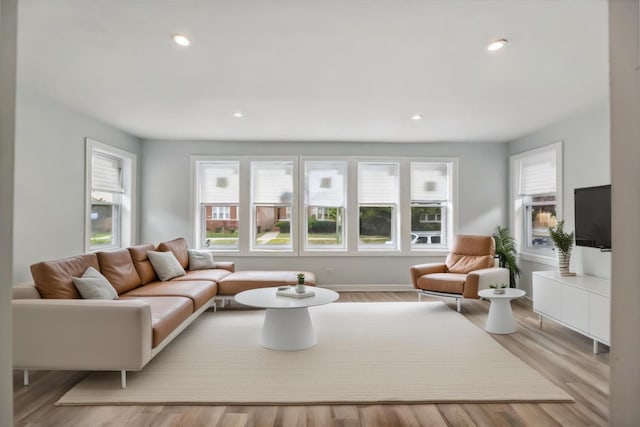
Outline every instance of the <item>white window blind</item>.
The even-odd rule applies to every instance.
[[[345,207],[345,181],[347,166],[347,162],[333,162],[310,161],[305,162],[306,194],[305,193],[307,206],[330,207]]]
[[[116,193],[124,193],[123,176],[123,170],[122,159],[99,152],[93,150],[92,155],[91,184],[92,191],[98,191]]]
[[[519,195],[533,195],[554,193],[557,191],[556,174],[556,151],[552,149],[528,155],[520,160]]]
[[[200,188],[199,190],[201,203],[232,203],[237,204],[239,201],[239,162],[233,161],[229,162],[204,162],[199,164]]]
[[[253,202],[259,204],[290,204],[293,200],[293,162],[252,162],[252,180]]]
[[[399,165],[395,163],[359,163],[358,168],[358,201],[362,204],[396,204],[398,200],[398,173]]]
[[[411,198],[412,202],[429,201],[445,201],[449,200],[449,176],[447,163],[433,162],[411,162]]]

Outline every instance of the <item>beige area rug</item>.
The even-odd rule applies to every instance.
[[[57,402],[62,405],[139,404],[165,405],[170,404],[283,404],[427,402],[529,402],[574,401],[570,396],[501,346],[488,334],[440,302],[396,302],[392,303],[337,303],[309,309],[318,337],[318,344],[310,349],[299,351],[274,351],[260,347],[259,340],[264,314],[262,310],[206,312],[166,348],[141,371],[128,373],[128,387],[121,390],[119,372],[94,372],[73,388]]]

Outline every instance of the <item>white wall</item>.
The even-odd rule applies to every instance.
[[[84,252],[85,176],[85,136],[139,155],[141,144],[137,138],[67,108],[51,100],[30,91],[18,83],[16,121],[15,201],[13,284],[32,281],[29,266],[39,261],[76,255]]]
[[[613,241],[612,282],[612,342],[610,360],[611,373],[610,388],[610,424],[615,427],[636,426],[640,417],[640,406],[637,399],[640,394],[640,370],[638,362],[640,351],[640,287],[638,283],[638,272],[640,229],[638,222],[640,215],[640,168],[637,163],[640,158],[640,1],[609,1],[611,78],[611,139],[613,222],[612,237]]]
[[[0,426],[8,426],[13,425],[13,382],[12,359],[12,314],[11,305],[13,221],[13,189],[13,165],[15,141],[14,135],[15,111],[15,93],[17,13],[17,2],[2,0],[0,4]]]
[[[610,169],[609,105],[604,99],[602,104],[584,113],[509,143],[507,154],[511,155],[559,141],[563,141],[563,217],[566,221],[566,230],[573,230],[575,222],[574,213],[574,188],[611,184]],[[595,248],[573,247],[570,271],[610,279],[611,263],[611,253],[604,253]],[[520,260],[521,274],[518,286],[531,295],[531,271],[557,269],[556,265],[542,264],[525,260]]]
[[[329,155],[352,156],[441,156],[459,157],[459,228],[457,232],[471,234],[491,234],[497,224],[506,225],[506,190],[507,176],[505,144],[412,144],[334,143],[236,142],[230,143],[202,141],[145,141],[143,143],[141,186],[142,190],[142,209],[141,242],[153,243],[181,236],[186,237],[192,247],[190,196],[190,155]],[[321,285],[367,284],[408,285],[410,281],[408,267],[428,260],[423,257],[381,255],[376,256],[338,257],[223,257],[236,262],[238,269],[275,269],[279,268],[304,269],[315,272]],[[444,259],[440,257],[431,261]]]

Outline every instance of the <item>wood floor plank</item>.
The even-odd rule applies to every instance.
[[[526,403],[516,403],[511,405],[515,411],[520,417],[526,425],[535,425],[541,427],[559,427],[562,425],[555,420],[545,411],[539,406],[541,405]]]
[[[440,427],[447,426],[447,423],[440,412],[435,404],[430,404],[426,405],[422,404],[423,405],[410,405],[411,409],[419,420],[423,427]]]
[[[14,403],[15,427],[52,427],[175,426],[218,427],[332,426],[339,427],[386,426],[492,426],[496,425],[523,426],[608,426],[609,408],[609,353],[593,354],[591,340],[554,322],[545,320],[542,330],[538,326],[538,316],[532,311],[530,299],[514,300],[512,306],[519,332],[511,335],[490,335],[500,344],[567,392],[575,399],[575,403],[551,403],[394,405],[243,406],[103,406],[63,407],[55,406],[55,402],[74,385],[86,376],[88,372],[36,371],[31,373],[31,386],[22,386],[22,371],[14,371]],[[339,302],[418,301],[416,292],[342,292]],[[463,300],[462,315],[480,328],[484,328],[489,307],[489,302],[478,300]],[[452,310],[456,309],[454,300],[442,300]],[[233,304],[224,310],[239,310],[244,308]]]
[[[460,427],[473,427],[478,426],[471,417],[461,405],[455,404],[440,404],[436,406],[441,413],[445,419],[450,425]]]
[[[391,406],[375,405],[370,406],[365,406],[360,408],[360,417],[362,425],[368,427],[375,427],[398,426],[402,425],[397,415]]]

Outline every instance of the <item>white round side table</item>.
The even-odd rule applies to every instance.
[[[479,297],[490,300],[490,307],[485,329],[488,332],[495,334],[509,334],[517,332],[517,326],[513,317],[511,306],[511,300],[525,296],[526,292],[520,289],[506,288],[504,294],[495,294],[493,289],[484,289],[478,292]]]

